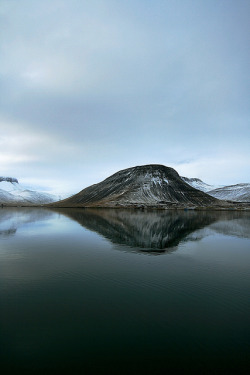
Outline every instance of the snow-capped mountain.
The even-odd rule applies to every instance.
[[[237,202],[250,202],[250,184],[248,183],[241,183],[234,185],[226,186],[209,191],[208,194],[218,199],[225,200],[229,200]]]
[[[181,176],[182,180],[184,181],[194,188],[202,191],[207,193],[208,192],[212,190],[220,187],[221,186],[210,185],[202,181],[201,179],[197,178],[189,178]]]
[[[192,187],[181,179],[178,173],[172,168],[161,165],[145,165],[126,169],[118,172],[99,183],[91,186],[85,189],[69,198],[56,203],[52,206],[63,207],[91,207],[95,206],[104,207],[133,207],[140,205],[151,207],[156,206],[172,207],[173,206],[197,206],[220,205],[221,202],[203,192]]]
[[[208,194],[218,199],[223,200],[229,200],[237,202],[250,202],[250,183],[242,183],[234,185],[224,186],[214,185],[210,185],[197,178],[193,178],[181,177],[183,180],[191,186]]]
[[[58,197],[51,194],[31,190],[20,184],[16,178],[8,177],[0,177],[0,204],[7,205],[23,205],[27,206],[34,205],[40,205],[50,203],[58,200]]]

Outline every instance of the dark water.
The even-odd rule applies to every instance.
[[[249,374],[250,318],[250,212],[148,212],[123,210],[85,210],[81,209],[53,211],[42,209],[19,209],[0,209],[0,313],[1,319],[0,342],[1,368],[4,374],[60,374],[64,373],[73,374],[172,374],[180,370],[184,373],[237,374]]]

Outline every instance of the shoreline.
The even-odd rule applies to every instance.
[[[40,205],[2,205],[0,208],[4,209],[5,208],[36,208],[59,209],[117,209],[128,209],[144,211],[158,210],[161,211],[172,211],[176,210],[185,211],[250,211],[250,203],[235,202],[231,205],[215,206],[181,206],[151,205],[136,204],[130,205],[120,205],[108,206],[100,205],[92,206],[94,205],[85,206],[81,206],[71,205],[69,206],[48,204]]]

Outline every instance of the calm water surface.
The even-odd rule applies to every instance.
[[[178,212],[152,211],[63,209],[59,210],[13,208],[0,210],[0,344],[1,366],[6,374],[18,373],[33,374],[104,374],[143,374],[174,373],[181,369],[183,373],[240,374],[249,374],[250,302],[250,212]]]

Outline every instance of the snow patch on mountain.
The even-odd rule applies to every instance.
[[[221,185],[211,185],[204,182],[201,179],[197,178],[189,178],[181,176],[182,180],[187,183],[194,188],[207,193],[212,190],[221,187]]]
[[[38,205],[50,203],[57,201],[58,197],[54,195],[42,192],[40,192],[28,189],[27,187],[19,183],[16,178],[8,177],[0,177],[0,204],[14,205],[18,204],[19,205]]]

